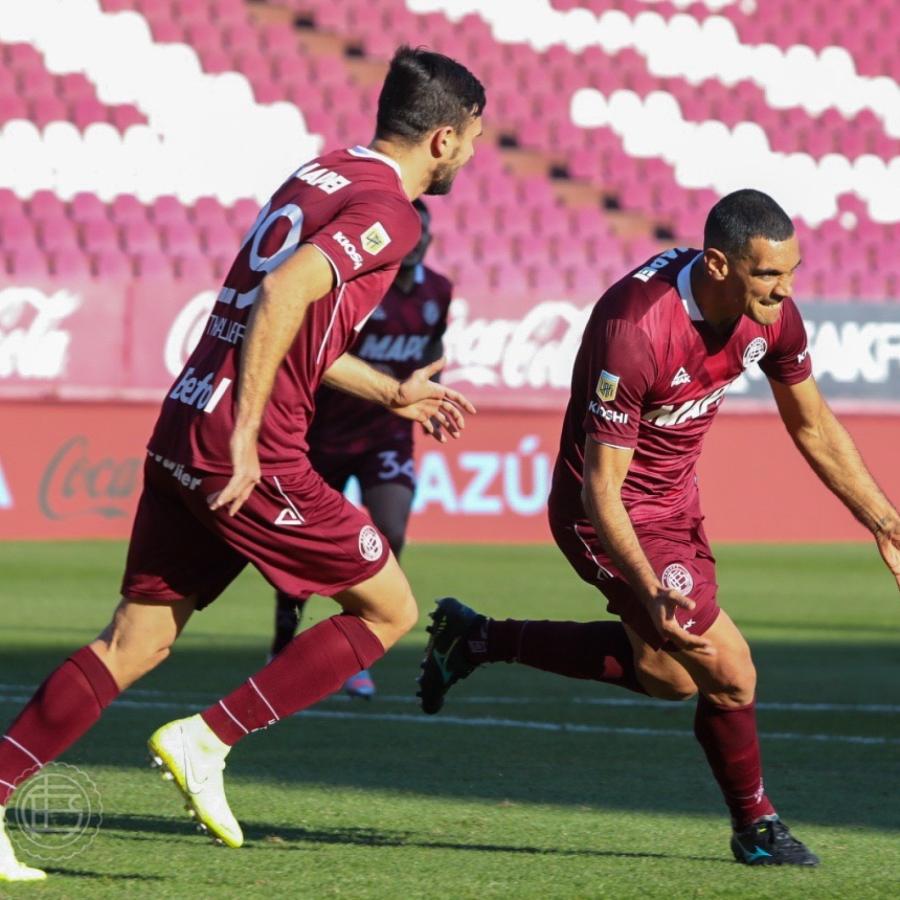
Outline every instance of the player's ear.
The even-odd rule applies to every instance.
[[[431,153],[432,159],[440,159],[449,158],[452,154],[454,146],[455,129],[450,125],[436,129],[432,134],[429,146]]]
[[[704,250],[703,257],[704,266],[709,277],[716,281],[724,281],[727,277],[729,273],[729,264],[727,256],[720,251],[714,248],[708,248]]]

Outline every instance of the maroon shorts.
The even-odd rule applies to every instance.
[[[675,617],[685,630],[695,635],[703,634],[715,622],[720,610],[716,599],[715,560],[710,549],[702,522],[702,516],[676,525],[636,525],[635,530],[642,548],[655,572],[665,586],[675,588],[692,599],[696,605],[692,611],[678,609]],[[607,610],[617,616],[648,644],[656,649],[675,649],[671,642],[665,641],[656,629],[643,604],[606,555],[591,525],[587,521],[563,522],[550,517],[550,527],[557,544],[580,577],[600,590],[607,599]]]
[[[410,428],[405,435],[390,436],[369,445],[362,449],[352,448],[346,452],[338,451],[331,447],[327,449],[311,448],[309,456],[314,469],[336,490],[342,491],[351,477],[357,478],[363,490],[382,484],[403,484],[413,491],[416,487],[412,432]]]
[[[313,593],[331,596],[376,575],[389,559],[388,545],[365,512],[355,508],[310,468],[298,475],[264,476],[236,516],[230,517],[224,509],[211,511],[206,498],[225,487],[230,476],[187,469],[151,454],[144,467],[144,486],[135,517],[121,591],[126,598],[170,602],[195,594],[198,598],[197,609],[212,603],[250,561],[274,587],[292,596],[306,597]]]

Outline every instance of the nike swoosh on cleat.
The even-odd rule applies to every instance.
[[[182,740],[182,748],[185,778],[185,787],[189,794],[197,794],[201,792],[210,778],[207,774],[202,780],[196,777],[190,758],[185,747],[184,730],[180,728]]]
[[[759,847],[754,847],[752,853],[747,853],[747,858],[751,860],[759,859],[767,857],[771,857],[771,854]]]

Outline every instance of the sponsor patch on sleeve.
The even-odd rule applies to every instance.
[[[596,393],[602,402],[610,402],[614,400],[620,379],[617,375],[610,373],[602,369],[596,388]]]
[[[386,230],[380,222],[376,221],[373,225],[368,228],[361,236],[361,241],[364,251],[374,256],[381,252],[392,240]]]

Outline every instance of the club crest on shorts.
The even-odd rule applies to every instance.
[[[683,594],[688,595],[693,588],[694,584],[691,573],[682,564],[674,563],[667,566],[662,573],[661,580],[664,587],[676,590]]]
[[[756,337],[746,346],[743,356],[743,364],[744,368],[760,361],[766,354],[768,345],[764,337]]]
[[[600,400],[604,402],[609,402],[613,401],[616,395],[620,379],[617,375],[610,373],[602,369],[596,388],[596,393]]]
[[[382,251],[392,240],[390,236],[384,227],[380,222],[377,221],[361,234],[361,242],[363,250],[371,255],[376,255]]]
[[[375,528],[369,525],[365,525],[361,530],[359,534],[359,550],[362,557],[368,561],[374,561],[379,559],[383,552],[383,545],[381,537]]]

